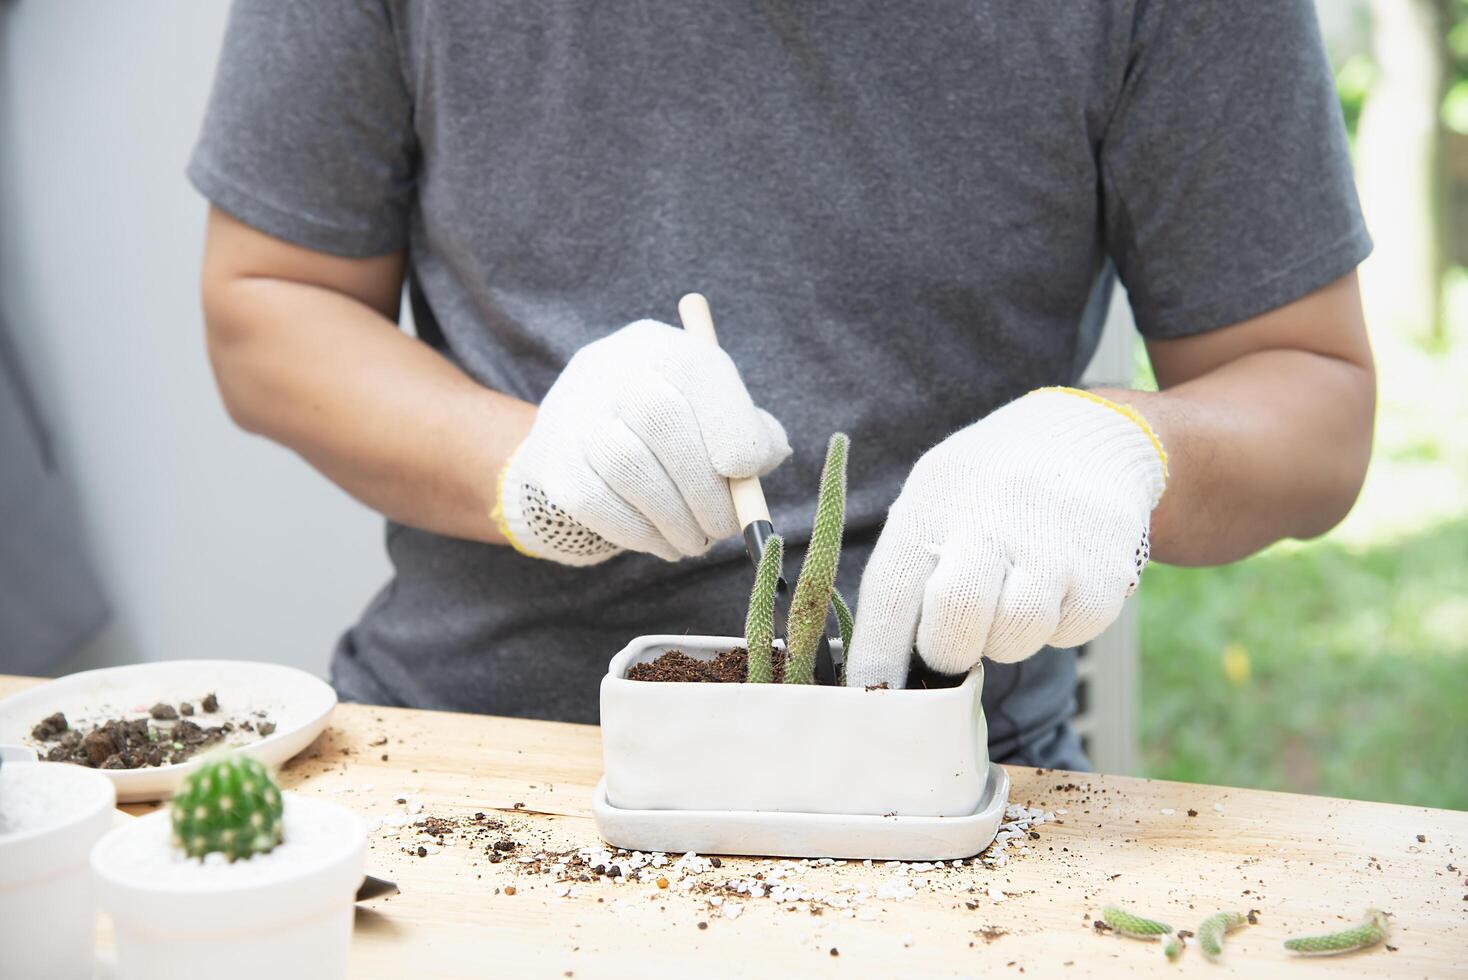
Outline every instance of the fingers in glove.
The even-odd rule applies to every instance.
[[[610,491],[655,529],[654,536],[674,549],[673,558],[698,555],[706,551],[711,542],[698,523],[672,479],[647,444],[620,419],[611,419],[596,425],[586,440],[587,459],[591,468],[606,484]],[[644,542],[643,546],[628,545],[636,550],[657,552]]]
[[[867,686],[885,683],[892,688],[904,687],[923,602],[924,588],[938,560],[915,524],[896,513],[894,509],[876,544],[862,577],[852,647],[847,660],[846,681],[848,686]]]
[[[673,483],[701,531],[708,539],[721,540],[740,532],[727,481],[715,470],[691,405],[683,394],[669,382],[651,371],[638,373],[619,395],[618,414],[627,427],[649,448]]]
[[[1062,607],[1063,612],[1050,645],[1062,647],[1076,646],[1093,640],[1116,620],[1121,611],[1136,574],[1128,554],[1128,561],[1119,563],[1107,572],[1079,575],[1067,595]]]
[[[983,654],[997,662],[1014,662],[1027,658],[1051,641],[1059,625],[1061,603],[1064,596],[1064,585],[1059,574],[1040,570],[1021,562],[1010,566],[1000,589],[993,620]]]
[[[602,478],[589,470],[571,474],[574,484],[560,474],[546,482],[544,494],[579,524],[621,549],[653,554],[668,561],[678,561],[682,556],[646,517],[610,489]]]
[[[783,427],[766,412],[756,407],[733,362],[723,350],[692,337],[669,353],[660,366],[661,373],[688,401],[696,418],[713,467],[723,477],[734,478],[765,475],[790,455],[791,449]]]
[[[979,661],[989,636],[1008,563],[997,542],[987,538],[967,538],[944,545],[936,567],[926,584],[917,636],[917,649],[924,662],[933,670],[949,674],[967,672]]]
[[[766,462],[754,475],[763,476],[772,471],[782,462],[791,455],[792,451],[785,428],[776,417],[766,410],[757,407],[756,411],[763,423],[771,450]]]

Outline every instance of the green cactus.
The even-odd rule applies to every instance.
[[[1108,906],[1103,909],[1102,920],[1119,935],[1142,939],[1155,939],[1173,932],[1172,927],[1166,923],[1145,918],[1127,911],[1117,906]]]
[[[826,624],[827,612],[831,603],[844,526],[848,437],[842,433],[835,433],[830,439],[823,469],[811,539],[793,595],[788,625],[785,683],[814,683],[815,655]]]
[[[1206,918],[1197,930],[1198,946],[1210,961],[1217,961],[1221,958],[1223,950],[1223,939],[1225,934],[1244,925],[1247,920],[1243,914],[1235,912],[1221,912]]]
[[[1302,954],[1329,955],[1349,952],[1375,945],[1384,941],[1388,935],[1388,923],[1385,913],[1372,908],[1363,923],[1351,929],[1325,935],[1295,938],[1284,941],[1284,946],[1289,951]]]
[[[768,540],[762,553],[750,599],[745,628],[745,636],[748,653],[746,681],[750,683],[769,683],[773,681],[772,652],[774,640],[774,614],[776,591],[782,568],[783,556],[783,540],[776,534]]]
[[[188,776],[171,806],[173,844],[191,857],[202,859],[207,853],[221,852],[231,861],[270,851],[281,842],[283,805],[280,791],[260,762],[244,756],[224,756],[206,762]]]
[[[842,642],[842,659],[837,671],[836,686],[844,687],[846,682],[845,677],[847,660],[851,646],[854,629],[854,618],[852,612],[839,591],[833,589],[832,600],[835,611]]]
[[[833,589],[832,598],[842,643],[843,657],[850,651],[854,629],[854,618],[852,612],[839,591]]]

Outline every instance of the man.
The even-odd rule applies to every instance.
[[[822,446],[836,429],[853,437],[843,590],[858,597],[849,682],[901,684],[911,648],[945,672],[991,658],[985,694],[996,760],[1082,768],[1086,762],[1070,729],[1075,645],[1114,619],[1150,555],[1179,565],[1232,561],[1282,537],[1320,534],[1347,513],[1365,473],[1374,408],[1374,379],[1353,270],[1370,249],[1352,186],[1340,116],[1308,0],[1238,7],[1196,0],[1111,0],[1090,4],[739,0],[722,4],[338,0],[308,4],[237,0],[191,179],[212,202],[203,283],[212,363],[235,421],[290,448],[386,517],[395,576],[338,646],[332,680],[349,699],[591,722],[604,663],[631,636],[648,632],[738,633],[750,581],[724,479],[762,474],[776,524],[798,553],[808,531]],[[1127,288],[1162,392],[1070,390],[1092,349],[1115,266]],[[727,355],[662,324],[689,290],[710,295]],[[418,337],[394,325],[406,279]]]

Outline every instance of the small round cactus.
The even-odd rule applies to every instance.
[[[280,791],[260,762],[244,756],[224,756],[206,762],[186,778],[171,807],[174,846],[184,851],[188,856],[201,859],[209,853],[222,853],[231,861],[270,851],[281,842],[283,805]]]

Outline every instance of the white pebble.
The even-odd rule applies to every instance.
[[[1163,816],[1171,816],[1175,814],[1175,809],[1171,808],[1164,808],[1160,811]]]
[[[917,893],[910,885],[902,881],[890,881],[882,883],[878,888],[877,895],[878,900],[891,899],[900,901],[913,896]]]
[[[724,907],[724,915],[730,919],[737,919],[742,912],[742,905],[731,903]]]

